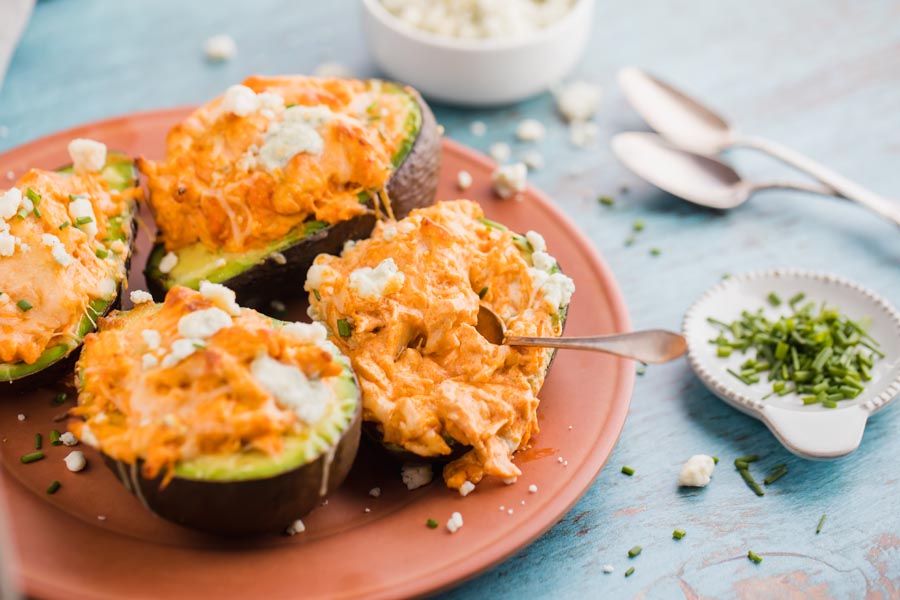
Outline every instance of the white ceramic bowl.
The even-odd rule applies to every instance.
[[[463,39],[440,36],[416,29],[388,12],[379,0],[362,0],[364,28],[376,62],[392,78],[415,87],[427,97],[451,104],[481,106],[513,103],[543,91],[564,78],[582,56],[590,33],[595,0],[576,0],[571,10],[561,19],[535,34],[524,38],[506,39]]]
[[[860,443],[868,417],[897,398],[900,388],[900,314],[885,299],[850,281],[833,275],[792,269],[777,269],[730,277],[709,290],[685,313],[683,332],[688,342],[688,359],[696,374],[712,392],[737,409],[763,421],[788,450],[802,457],[816,459],[838,458],[855,450]],[[787,311],[786,300],[798,292],[806,293],[806,301],[826,302],[854,319],[871,318],[870,332],[879,342],[885,357],[876,363],[864,392],[855,399],[840,401],[837,408],[831,409],[818,405],[804,406],[798,395],[763,397],[771,391],[771,384],[765,376],[755,385],[746,386],[728,373],[726,369],[740,370],[738,365],[751,356],[735,352],[726,360],[717,356],[717,347],[709,342],[720,331],[706,320],[710,316],[729,323],[739,317],[742,310],[754,310],[763,306],[765,316],[772,318]],[[768,305],[767,296],[772,291],[785,300],[780,308]]]

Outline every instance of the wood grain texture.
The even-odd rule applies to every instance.
[[[632,312],[633,326],[678,328],[687,305],[724,273],[781,266],[828,270],[858,281],[900,305],[900,237],[892,226],[845,202],[780,192],[767,193],[734,212],[720,214],[694,208],[635,180],[616,162],[604,141],[614,132],[644,127],[614,86],[615,70],[627,64],[641,65],[685,86],[728,114],[744,130],[777,138],[888,195],[900,195],[897,173],[900,146],[900,4],[892,1],[684,1],[648,0],[618,3],[600,1],[591,46],[577,73],[608,88],[599,119],[602,144],[592,152],[571,148],[548,95],[494,111],[435,108],[450,137],[482,149],[497,140],[512,141],[516,155],[532,146],[513,142],[514,127],[523,116],[538,118],[548,125],[548,138],[538,146],[549,164],[531,178],[577,220],[615,270]],[[893,406],[871,420],[859,451],[837,462],[809,462],[789,455],[760,423],[724,405],[705,390],[684,362],[650,368],[637,382],[632,412],[610,463],[581,502],[553,529],[506,563],[446,594],[447,598],[592,597],[698,598],[703,597],[900,598],[900,464],[900,409]],[[39,3],[0,92],[0,124],[11,129],[0,150],[77,123],[136,110],[204,101],[250,73],[305,72],[324,60],[338,60],[362,75],[376,75],[360,33],[357,1],[301,2],[286,0],[235,2],[48,0]],[[759,452],[762,466],[786,461],[791,472],[757,499],[729,464],[735,456]],[[680,491],[675,484],[681,462],[696,452],[722,457],[712,484],[704,490]],[[240,55],[230,63],[209,66],[203,59],[202,41],[220,31],[236,37]],[[756,178],[792,174],[779,165],[744,150],[728,156],[743,172]],[[647,222],[633,247],[623,246],[635,218]],[[476,117],[489,125],[486,137],[473,138],[467,126]],[[595,200],[599,194],[615,196],[617,205],[606,209]],[[749,548],[765,557],[758,566],[745,559]],[[645,550],[630,561],[626,551],[637,543]],[[631,479],[618,472],[624,463],[637,469]],[[822,513],[829,515],[821,535],[814,532]],[[688,532],[680,542],[670,538],[676,526]],[[604,383],[585,380],[584,392]],[[637,569],[631,578],[621,576],[630,564]],[[605,563],[617,568],[610,576],[602,572]]]

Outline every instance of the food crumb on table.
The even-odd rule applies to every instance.
[[[373,488],[369,490],[368,495],[374,498],[377,498],[381,496],[381,488],[379,487],[373,487]]]
[[[234,39],[230,35],[224,34],[217,34],[207,39],[204,45],[204,51],[208,60],[212,62],[222,62],[230,60],[237,54],[237,45]]]
[[[482,121],[477,120],[470,123],[469,128],[471,134],[476,137],[481,137],[486,134],[487,129],[487,125]]]

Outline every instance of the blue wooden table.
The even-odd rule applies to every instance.
[[[900,196],[900,4],[892,0],[857,2],[793,0],[690,2],[601,0],[588,53],[576,75],[607,87],[599,121],[602,144],[590,152],[571,147],[548,94],[498,110],[463,110],[438,106],[435,112],[450,137],[484,150],[492,141],[513,141],[515,124],[526,116],[542,120],[550,131],[539,146],[548,164],[531,178],[580,224],[612,266],[627,299],[635,327],[677,328],[689,303],[724,274],[782,265],[829,271],[857,280],[900,305],[900,237],[894,227],[845,202],[791,193],[769,193],[726,215],[700,210],[637,181],[616,162],[605,141],[612,133],[643,127],[615,87],[614,76],[619,67],[634,63],[679,82],[731,116],[743,129],[780,139],[886,194]],[[722,404],[703,388],[684,362],[650,368],[637,382],[631,414],[610,463],[578,505],[547,534],[504,564],[447,594],[449,598],[594,597],[744,597],[899,598],[900,588],[900,407],[890,407],[871,421],[859,451],[837,462],[810,462],[791,456],[760,423]],[[0,125],[10,128],[0,150],[82,122],[143,109],[203,102],[250,73],[307,72],[324,60],[337,60],[363,76],[377,74],[360,33],[358,0],[307,1],[45,0],[39,2],[0,93]],[[753,495],[730,465],[734,456],[758,452],[767,464],[787,462],[790,472],[761,499]],[[681,462],[696,452],[723,458],[708,489],[681,492],[675,483]],[[218,66],[204,62],[203,40],[222,31],[235,36],[240,51],[235,60]],[[781,166],[744,151],[729,156],[748,176],[785,175]],[[486,121],[489,133],[476,139],[468,130],[473,119]],[[647,223],[634,245],[624,244],[636,219]],[[745,558],[749,548],[765,557],[758,566]],[[612,209],[597,202],[599,194],[617,199]],[[645,550],[631,561],[626,551],[639,543]],[[624,463],[637,469],[633,478],[619,474]],[[814,532],[822,513],[829,515],[821,535]],[[675,527],[688,531],[680,542],[670,539]],[[632,577],[622,577],[628,566],[637,567]],[[516,153],[531,148],[514,143]]]

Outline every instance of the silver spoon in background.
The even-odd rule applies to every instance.
[[[675,147],[657,134],[642,132],[628,132],[615,135],[611,142],[613,152],[622,163],[637,175],[663,190],[698,205],[718,209],[728,209],[736,207],[748,200],[751,195],[759,191],[771,189],[788,189],[827,195],[833,194],[832,190],[821,185],[779,181],[752,183],[745,180],[729,165],[714,158],[697,154]]]
[[[686,351],[687,346],[685,338],[679,334],[663,330],[652,330],[613,335],[582,337],[527,337],[507,336],[503,320],[487,306],[480,305],[477,319],[476,330],[491,343],[498,345],[562,348],[597,351],[627,357],[646,363],[658,363],[670,361],[683,355]]]
[[[651,127],[677,146],[701,154],[711,156],[729,148],[738,146],[752,148],[762,151],[814,177],[832,189],[831,193],[859,203],[900,226],[900,205],[854,182],[800,153],[775,142],[760,137],[743,135],[736,130],[723,118],[707,107],[673,87],[634,67],[627,67],[619,71],[618,78],[620,88],[634,108]]]

